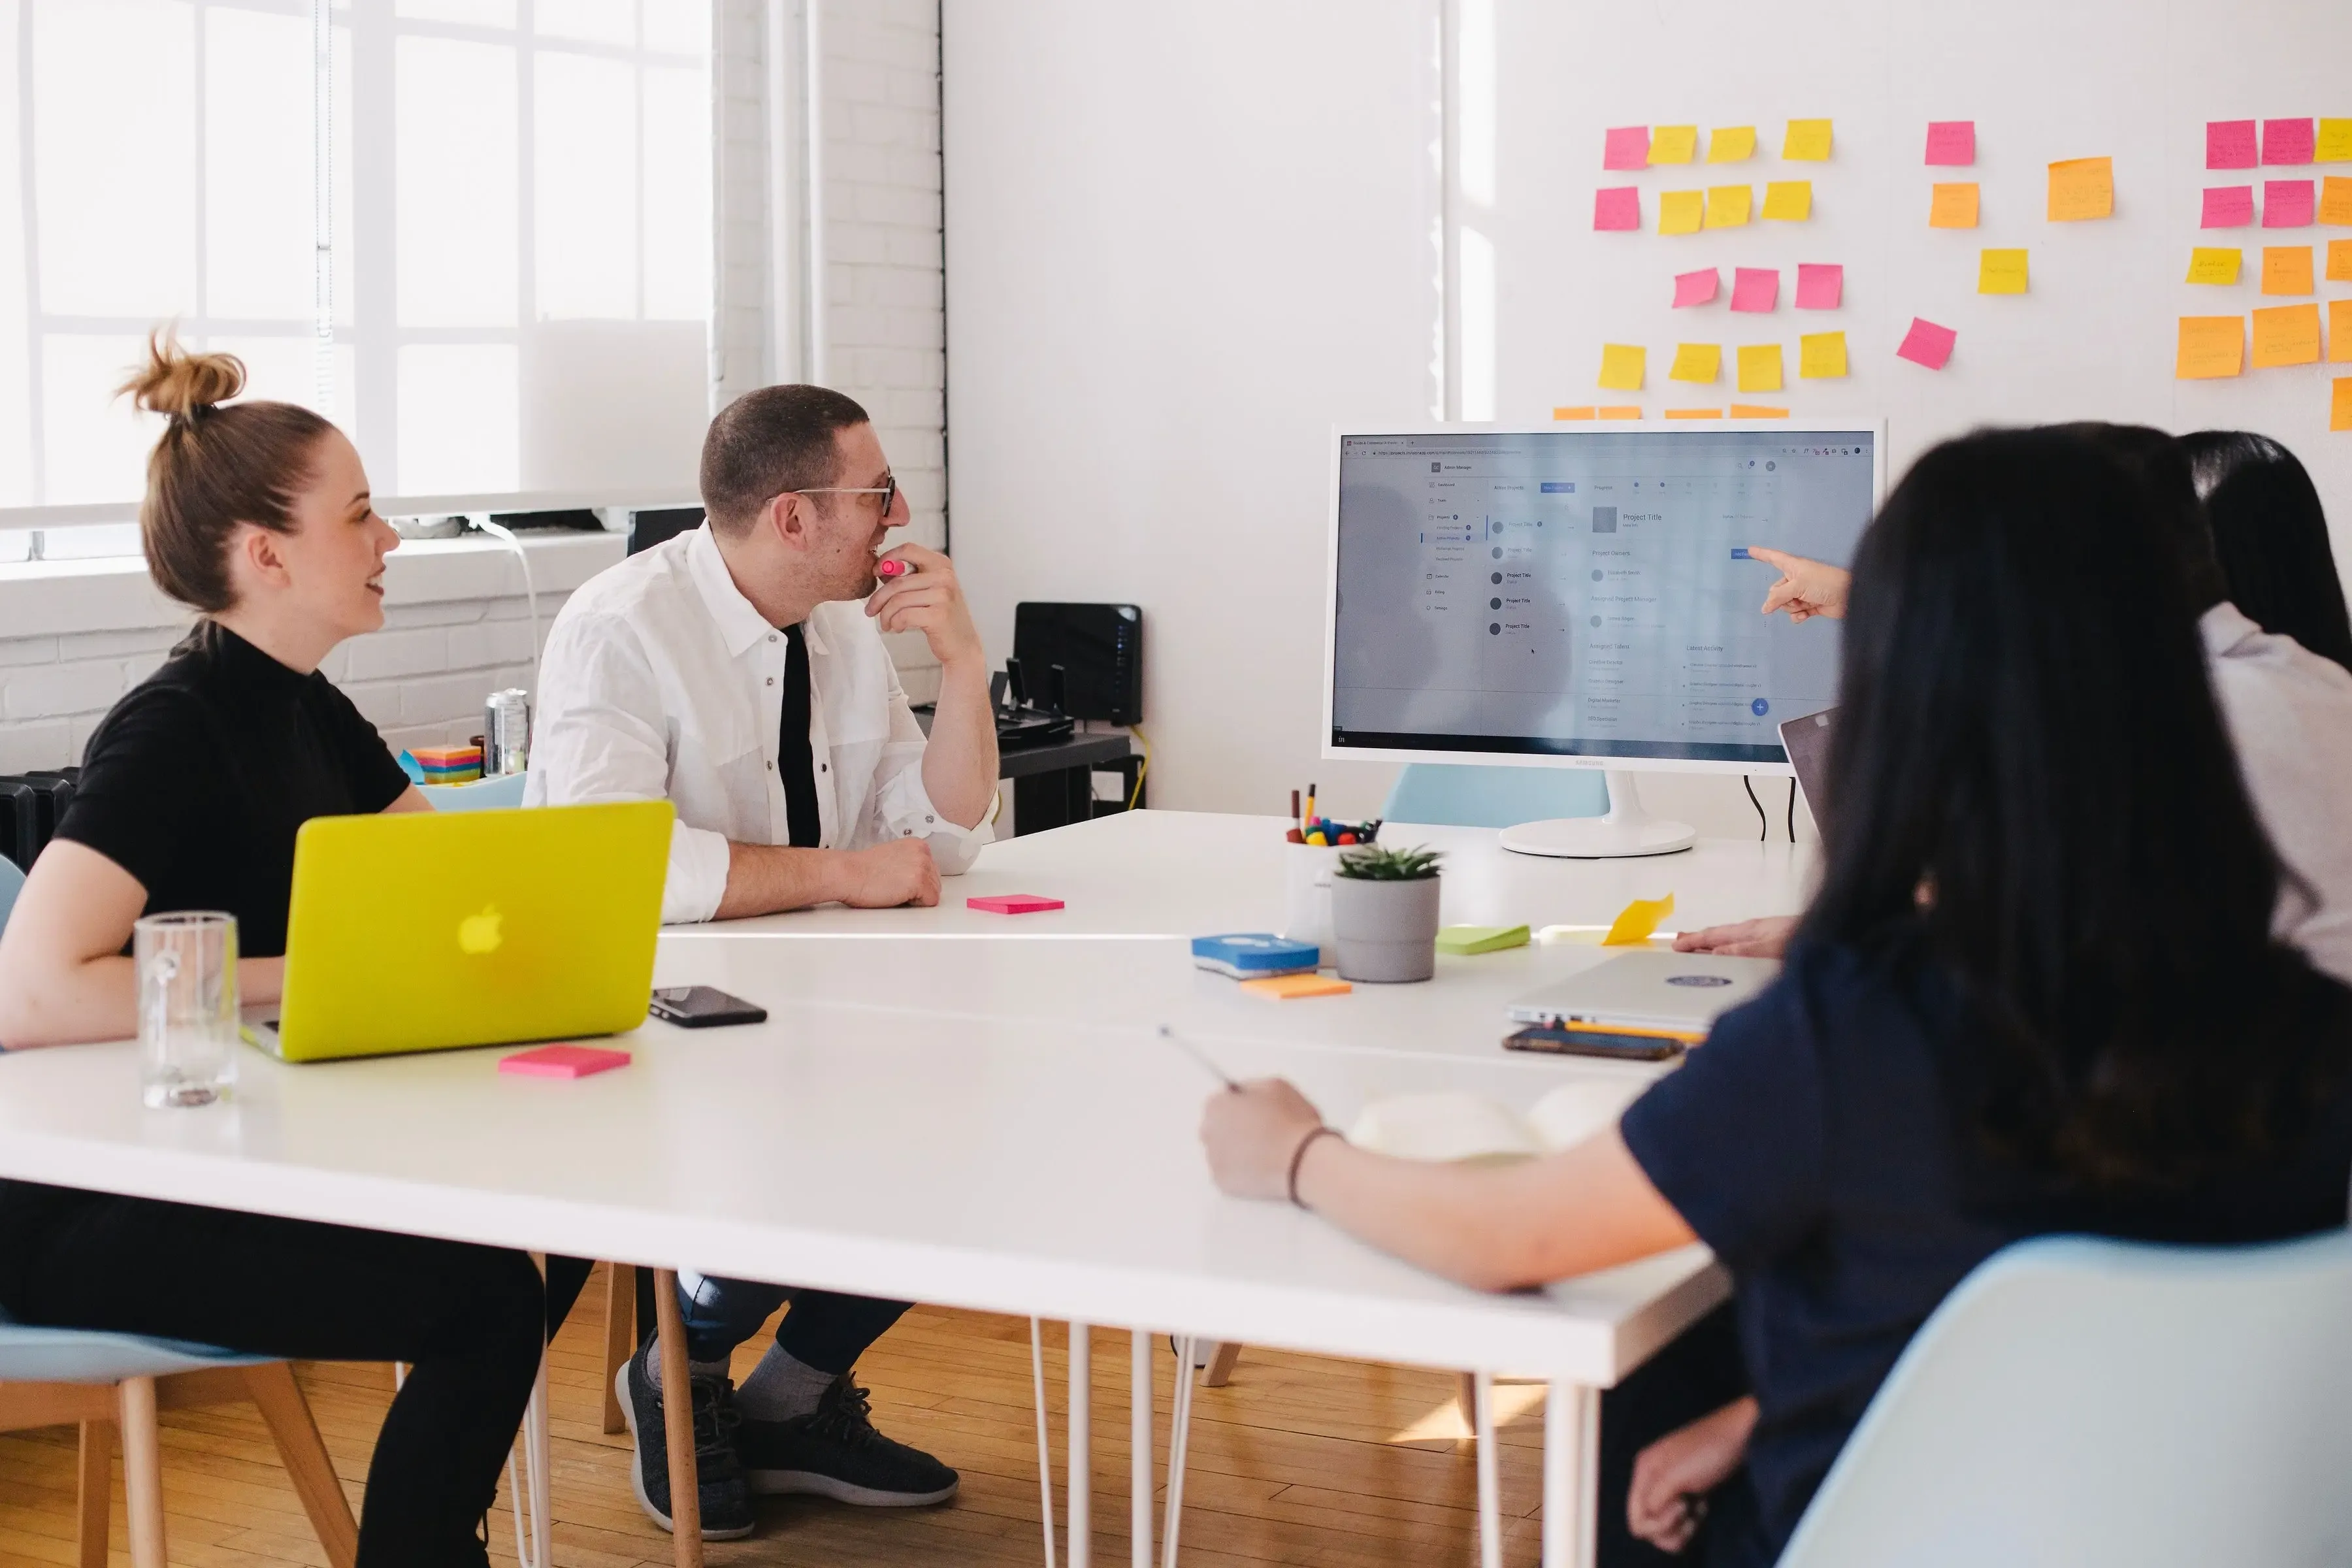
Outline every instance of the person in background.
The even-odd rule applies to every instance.
[[[151,339],[149,363],[123,390],[167,422],[151,458],[140,522],[150,574],[163,591],[199,612],[195,626],[157,671],[121,698],[90,738],[74,800],[32,869],[0,942],[0,1045],[13,1050],[124,1037],[137,1033],[135,964],[123,954],[142,913],[221,910],[237,917],[242,1000],[268,1004],[279,996],[297,829],[315,816],[429,809],[371,725],[318,668],[333,647],[383,624],[382,568],[398,538],[373,509],[359,456],[341,432],[306,408],[273,402],[231,403],[245,381],[239,362]],[[547,1334],[585,1275],[546,1288],[526,1253],[21,1183],[0,1181],[0,1310],[25,1322],[176,1338],[275,1357],[413,1363],[376,1438],[361,1519],[357,1559],[363,1568],[488,1563],[478,1533],[530,1395]]]
[[[2271,934],[2280,878],[2224,736],[2183,578],[2170,552],[2147,550],[2146,490],[2113,455],[2073,434],[1993,431],[1947,443],[1919,458],[1860,543],[1842,662],[1842,703],[1828,766],[1841,816],[1821,886],[1778,978],[1601,1132],[1563,1153],[1505,1166],[1432,1165],[1356,1150],[1288,1083],[1265,1079],[1211,1098],[1202,1129],[1212,1173],[1228,1194],[1298,1202],[1350,1233],[1450,1279],[1489,1290],[1531,1287],[1703,1240],[1731,1270],[1744,1387],[1719,1387],[1706,1415],[1646,1445],[1603,1415],[1603,1451],[1634,1441],[1612,1563],[1654,1549],[1751,1568],[1775,1562],[1882,1382],[1921,1324],[1969,1271],[2010,1243],[2051,1231],[2214,1245],[2284,1238],[2344,1226],[2352,1169],[2352,994]]]
[[[2305,649],[2352,671],[2352,626],[2319,495],[2305,469],[2287,448],[2269,437],[2250,432],[2200,431],[2179,438],[2204,507],[2231,603],[2270,635],[2292,637]]]

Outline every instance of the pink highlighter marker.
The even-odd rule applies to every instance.
[[[889,582],[913,574],[915,569],[912,563],[904,560],[892,558],[878,561],[875,569],[876,575],[884,582]]]

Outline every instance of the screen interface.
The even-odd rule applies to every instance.
[[[1776,726],[1836,702],[1838,623],[1759,614],[1777,571],[1745,552],[1762,545],[1845,565],[1874,511],[1874,429],[1848,431],[1466,432],[1340,437],[1332,746],[1780,763],[1786,761]]]

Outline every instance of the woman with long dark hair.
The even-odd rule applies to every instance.
[[[1365,1239],[1466,1284],[1501,1289],[1555,1280],[1703,1239],[1732,1270],[1747,1391],[1635,1465],[1626,1515],[1635,1535],[1672,1551],[1691,1545],[1697,1525],[1685,1495],[1710,1494],[1706,1561],[1762,1565],[1776,1558],[1862,1413],[1916,1329],[1969,1270],[2011,1242],[2054,1230],[2214,1244],[2284,1237],[2344,1225],[2352,1164],[2352,995],[2271,936],[2280,872],[2250,805],[2210,687],[2188,586],[2174,552],[2148,548],[2147,490],[2113,455],[2064,430],[1982,433],[1937,447],[1914,466],[1861,544],[1846,630],[1831,782],[1841,813],[1822,886],[1776,982],[1602,1132],[1565,1153],[1507,1167],[1428,1166],[1351,1148],[1290,1085],[1266,1080],[1212,1100],[1202,1131],[1215,1179],[1236,1195],[1295,1199]]]
[[[2303,647],[2352,671],[2352,624],[2333,553],[2321,499],[2305,468],[2285,447],[2267,437],[2249,432],[2208,430],[2179,437],[2210,525],[2215,551],[2227,583],[2228,599],[2266,632],[2292,637]]]

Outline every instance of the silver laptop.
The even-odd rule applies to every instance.
[[[1508,1014],[1513,1022],[1557,1027],[1581,1026],[1663,1034],[1688,1040],[1704,1039],[1717,1016],[1754,996],[1778,975],[1782,965],[1776,960],[1637,949],[1622,953],[1572,977],[1512,1002]]]
[[[1778,728],[1816,830],[1825,842],[1830,835],[1830,805],[1826,794],[1829,746],[1836,708],[1787,721]]]

